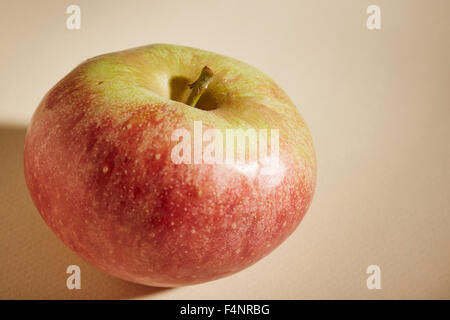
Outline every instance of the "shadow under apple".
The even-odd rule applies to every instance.
[[[117,279],[100,271],[88,264],[69,249],[56,237],[46,225],[35,208],[27,189],[23,171],[23,150],[26,128],[0,125],[0,166],[1,170],[0,189],[0,299],[125,299],[151,296],[168,289],[144,286]],[[66,281],[69,276],[66,272],[68,265],[78,265],[81,270],[81,290],[69,290],[66,286]]]

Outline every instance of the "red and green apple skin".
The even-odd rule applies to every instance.
[[[45,222],[66,245],[91,264],[111,275],[145,285],[170,287],[188,285],[209,281],[235,273],[251,265],[275,249],[296,229],[311,203],[316,182],[316,160],[310,133],[298,110],[282,89],[263,73],[244,63],[231,58],[198,49],[173,45],[158,44],[102,55],[85,61],[56,84],[45,96],[34,114],[26,135],[24,158],[25,177],[32,199]],[[176,142],[171,141],[171,134],[177,127],[192,130],[194,121],[202,121],[203,127],[223,130],[231,128],[279,129],[279,164],[268,171],[234,165],[212,164],[175,164],[171,159],[171,150]],[[215,76],[198,108],[183,103],[190,91],[186,84],[195,81],[205,64],[215,71]]]

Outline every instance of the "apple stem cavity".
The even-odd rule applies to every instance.
[[[193,90],[191,92],[186,103],[187,104],[193,107],[195,107],[201,96],[207,88],[210,83],[213,79],[214,73],[214,71],[207,66],[204,66],[199,77],[196,81],[191,84],[189,84],[189,88]]]

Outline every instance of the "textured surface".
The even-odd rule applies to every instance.
[[[199,2],[195,5],[184,2],[136,1],[126,7],[106,1],[79,1],[84,19],[79,32],[65,29],[65,9],[71,2],[43,1],[33,6],[27,1],[2,1],[0,5],[2,14],[0,34],[2,40],[0,85],[2,89],[0,142],[1,164],[0,194],[1,212],[0,237],[0,298],[7,298],[263,298],[450,298],[450,221],[449,210],[450,152],[448,147],[450,106],[448,1],[377,1],[382,10],[382,30],[371,32],[365,28],[366,9],[373,1],[327,1],[293,1],[282,6],[276,1],[259,1]],[[86,264],[62,244],[45,225],[31,202],[24,183],[21,162],[25,127],[41,98],[54,83],[84,59],[98,54],[155,42],[178,43],[220,52],[251,63],[272,77],[300,108],[312,132],[318,156],[318,185],[312,206],[298,230],[281,246],[265,259],[246,270],[231,277],[198,286],[165,290],[143,287],[112,278]],[[82,290],[67,291],[65,270],[70,263],[80,265],[82,272]],[[382,272],[382,289],[369,291],[366,287],[366,267],[371,264],[380,265]]]

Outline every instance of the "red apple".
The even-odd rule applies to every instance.
[[[252,67],[234,59],[197,49],[179,46],[157,44],[104,55],[85,61],[60,81],[46,94],[35,113],[27,132],[24,153],[25,176],[33,201],[46,223],[63,242],[88,262],[111,275],[138,283],[155,286],[182,286],[209,281],[234,273],[251,265],[272,251],[294,231],[309,207],[315,187],[316,161],[310,133],[297,109],[285,93],[266,75]],[[175,130],[183,128],[195,135],[194,124],[201,121],[204,130],[211,128],[224,132],[229,129],[279,130],[279,150],[276,163],[263,165],[259,162],[233,163],[175,163],[173,149],[180,142],[172,140]],[[216,73],[189,87],[206,65]],[[205,151],[205,146],[199,151],[194,142],[193,153]]]

